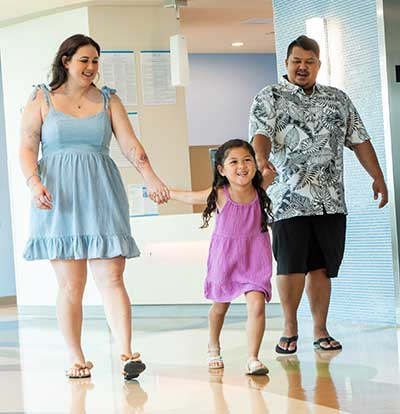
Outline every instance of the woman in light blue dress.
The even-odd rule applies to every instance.
[[[32,194],[31,223],[30,236],[23,256],[28,260],[50,259],[58,279],[57,317],[69,351],[71,367],[66,373],[69,378],[88,378],[93,364],[86,359],[81,346],[82,300],[87,274],[87,261],[90,265],[93,276],[103,298],[107,320],[120,349],[121,359],[124,363],[124,375],[126,379],[137,377],[145,368],[138,353],[133,353],[131,347],[131,311],[129,299],[123,281],[125,259],[139,256],[139,251],[130,233],[128,201],[118,169],[109,155],[109,143],[113,132],[125,156],[142,175],[149,189],[150,196],[155,202],[162,203],[169,199],[168,189],[155,174],[143,148],[134,134],[125,109],[114,90],[104,87],[100,90],[92,83],[98,72],[100,46],[92,39],[83,35],[73,35],[61,44],[52,66],[52,79],[49,86],[37,85],[24,110],[21,123],[21,166]],[[42,157],[38,163],[38,154],[41,147]]]

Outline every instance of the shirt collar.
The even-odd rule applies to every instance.
[[[300,92],[304,94],[304,93],[301,87],[294,84],[289,81],[287,75],[283,75],[280,81],[280,84],[284,86],[293,94]],[[314,92],[321,92],[321,85],[317,83],[314,86]]]

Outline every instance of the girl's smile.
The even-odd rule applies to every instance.
[[[226,158],[223,163],[223,166],[218,166],[218,169],[221,175],[226,177],[230,184],[246,185],[250,184],[256,173],[257,169],[256,164],[254,159],[246,148],[240,147],[230,149],[228,154]]]

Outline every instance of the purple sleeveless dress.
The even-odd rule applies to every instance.
[[[217,302],[228,302],[246,292],[251,291],[259,291],[264,293],[266,301],[270,301],[271,295],[272,256],[270,238],[268,232],[261,233],[261,211],[258,194],[254,200],[245,204],[239,204],[231,200],[227,187],[223,187],[227,201],[221,212],[217,212],[215,227],[210,244],[207,268],[207,275],[204,288],[205,297]]]

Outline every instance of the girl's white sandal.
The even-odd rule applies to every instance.
[[[246,374],[249,375],[266,375],[269,373],[269,369],[260,361],[257,359],[253,359],[249,361],[248,360],[246,367]]]
[[[208,364],[208,368],[211,369],[220,369],[224,368],[224,364],[222,356],[218,353],[220,353],[220,348],[215,348],[217,349],[208,349],[208,359],[207,357]],[[212,352],[217,352],[218,354],[219,355],[211,356],[210,353]]]

